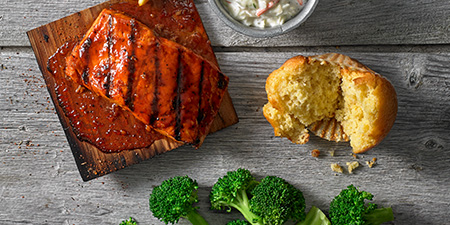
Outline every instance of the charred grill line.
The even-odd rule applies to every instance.
[[[107,61],[108,67],[108,71],[106,76],[106,80],[103,86],[105,90],[105,94],[109,99],[110,95],[109,92],[110,88],[111,76],[111,60],[112,42],[112,16],[113,15],[109,14],[108,23],[109,28],[108,30],[107,39],[108,57],[108,63]]]
[[[89,83],[89,72],[88,63],[86,63],[86,64],[85,68],[84,68],[81,76],[83,81],[86,85]],[[87,38],[85,42],[82,45],[80,50],[84,52],[85,52],[89,51],[90,45],[91,47],[92,40],[89,38]],[[89,55],[91,54],[83,54],[83,59],[87,62],[89,61]]]
[[[89,69],[90,68],[86,67],[83,69],[82,76],[83,82],[87,85],[89,81]]]
[[[151,114],[149,124],[153,124],[156,120],[158,115],[158,100],[159,102],[158,88],[161,77],[159,57],[158,58],[159,50],[159,41],[156,41],[154,53],[155,71],[154,91],[154,96],[151,109]]]
[[[201,69],[199,83],[199,93],[198,91],[199,98],[198,109],[197,122],[197,126],[200,127],[201,122],[203,119],[203,112],[201,107],[202,99],[203,86],[204,72],[204,61],[202,61],[201,64]],[[198,129],[197,138],[194,144],[198,144],[200,141],[199,136],[200,138],[200,133],[199,135],[200,129]]]
[[[175,100],[174,109],[175,113],[176,111],[176,115],[174,137],[177,141],[181,139],[181,132],[180,134],[181,126],[181,108],[180,110],[181,102],[181,93],[183,89],[183,82],[182,78],[183,74],[182,50],[180,47],[178,50],[178,57],[177,78],[177,84],[176,91],[177,95]]]
[[[127,92],[126,94],[125,103],[132,111],[134,110],[133,99],[133,94],[132,96],[134,79],[135,67],[135,58],[136,60],[135,53],[135,42],[136,44],[135,35],[136,31],[137,33],[136,26],[136,22],[133,18],[132,20],[130,20],[131,29],[131,33],[129,39],[131,43],[130,50],[130,56],[128,57],[129,61],[129,65],[128,69],[129,73],[128,78]]]
[[[219,78],[217,85],[219,89],[224,89],[227,84],[226,83],[225,77],[219,70],[218,74]]]

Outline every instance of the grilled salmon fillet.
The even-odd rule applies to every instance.
[[[101,96],[132,112],[136,118],[162,134],[170,137],[174,140],[199,146],[208,132],[209,128],[217,113],[228,84],[228,79],[217,67],[188,49],[176,43],[157,36],[147,27],[135,19],[113,10],[105,9],[100,14],[85,36],[66,59],[66,75],[76,83],[82,85]]]

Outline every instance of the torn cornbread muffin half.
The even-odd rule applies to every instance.
[[[395,89],[389,81],[357,61],[345,55],[334,53],[307,57],[297,56],[286,61],[281,67],[270,74],[266,82],[266,91],[269,102],[263,108],[263,114],[274,128],[275,135],[287,138],[296,144],[305,144],[309,139],[309,130],[321,137],[331,141],[349,141],[354,153],[362,153],[372,148],[381,142],[388,133],[393,125],[397,114],[397,99]]]

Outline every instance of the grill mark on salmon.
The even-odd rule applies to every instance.
[[[126,98],[128,90],[128,82],[130,74],[131,54],[130,56],[132,44],[129,40],[130,33],[132,33],[131,18],[125,21],[122,20],[116,16],[112,15],[113,19],[113,32],[111,35],[113,42],[111,54],[111,83],[109,92],[111,100],[116,102],[122,106],[126,106]]]
[[[105,9],[96,20],[81,43],[92,42],[88,45],[96,46],[92,50],[83,52],[78,55],[73,53],[67,59],[68,68],[66,73],[73,81],[106,98],[123,108],[132,112],[135,117],[164,135],[170,137],[174,140],[194,144],[199,146],[208,132],[211,124],[219,108],[228,83],[228,78],[221,73],[217,67],[179,44],[157,36],[143,24],[121,13]],[[97,49],[106,48],[98,46],[107,46],[107,69],[97,69],[104,61],[104,56],[95,54]],[[72,52],[82,51],[84,45],[77,45]],[[80,73],[79,67],[86,69]],[[84,59],[89,56],[89,61]],[[104,32],[106,37],[101,36]],[[85,77],[89,78],[86,82]]]
[[[83,70],[82,77],[84,84],[88,84],[89,82],[89,68],[87,67]]]
[[[159,42],[156,42],[156,47],[154,50],[155,70],[154,92],[154,96],[151,107],[151,112],[150,110],[151,115],[149,123],[152,124],[154,124],[157,119],[158,111],[158,103],[159,97],[158,93],[159,89],[159,85],[161,77],[161,73],[159,67],[160,67],[159,56],[158,58],[159,52]]]
[[[134,108],[132,99],[133,95],[132,96],[133,89],[135,66],[135,59],[136,61],[135,52],[135,42],[136,44],[135,37],[137,31],[136,28],[136,22],[133,18],[130,22],[131,28],[131,32],[129,38],[131,49],[130,48],[131,53],[129,57],[129,62],[128,73],[129,71],[128,80],[127,92],[126,95],[125,104],[133,111]]]
[[[110,97],[109,92],[110,88],[111,76],[110,67],[111,69],[111,60],[112,42],[112,28],[113,30],[112,23],[112,15],[109,15],[108,18],[108,29],[107,44],[108,54],[107,67],[107,72],[104,84],[103,86],[105,90],[105,95],[108,99]]]
[[[198,85],[199,87],[199,91],[198,96],[199,94],[198,111],[197,120],[197,124],[200,124],[203,119],[203,112],[201,106],[203,90],[204,69],[204,61],[202,61],[201,64],[200,77]],[[199,130],[197,130],[197,138],[194,142],[194,144],[196,144],[200,142],[200,139],[198,135],[199,134]]]
[[[85,53],[83,52],[89,51],[89,49],[91,45],[92,42],[90,38],[87,38],[83,43],[80,50],[80,56],[81,54],[83,55],[83,59],[86,63],[86,65],[84,69],[83,68],[82,79],[86,85],[87,84],[89,83],[89,70],[87,62],[89,61],[89,55],[91,54],[82,54],[81,52]]]
[[[174,138],[179,141],[181,138],[180,129],[181,131],[181,112],[180,108],[181,102],[181,91],[182,93],[184,87],[183,86],[184,83],[182,79],[183,75],[183,65],[182,58],[183,54],[181,49],[178,49],[178,62],[176,84],[177,84],[176,91],[176,97],[174,103],[174,110],[176,113],[175,125]]]
[[[219,89],[224,89],[226,86],[226,81],[224,75],[222,73],[218,73],[219,78],[218,83],[217,85]]]

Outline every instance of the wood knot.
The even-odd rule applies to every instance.
[[[425,146],[428,149],[434,149],[438,148],[440,149],[444,147],[438,143],[438,142],[433,139],[429,139],[431,140],[426,141]]]
[[[422,78],[421,74],[417,71],[414,70],[409,73],[408,82],[409,86],[414,88],[416,89],[420,87],[422,83]]]
[[[423,170],[423,167],[418,165],[413,164],[413,165],[410,166],[410,169],[412,169],[418,172]]]

